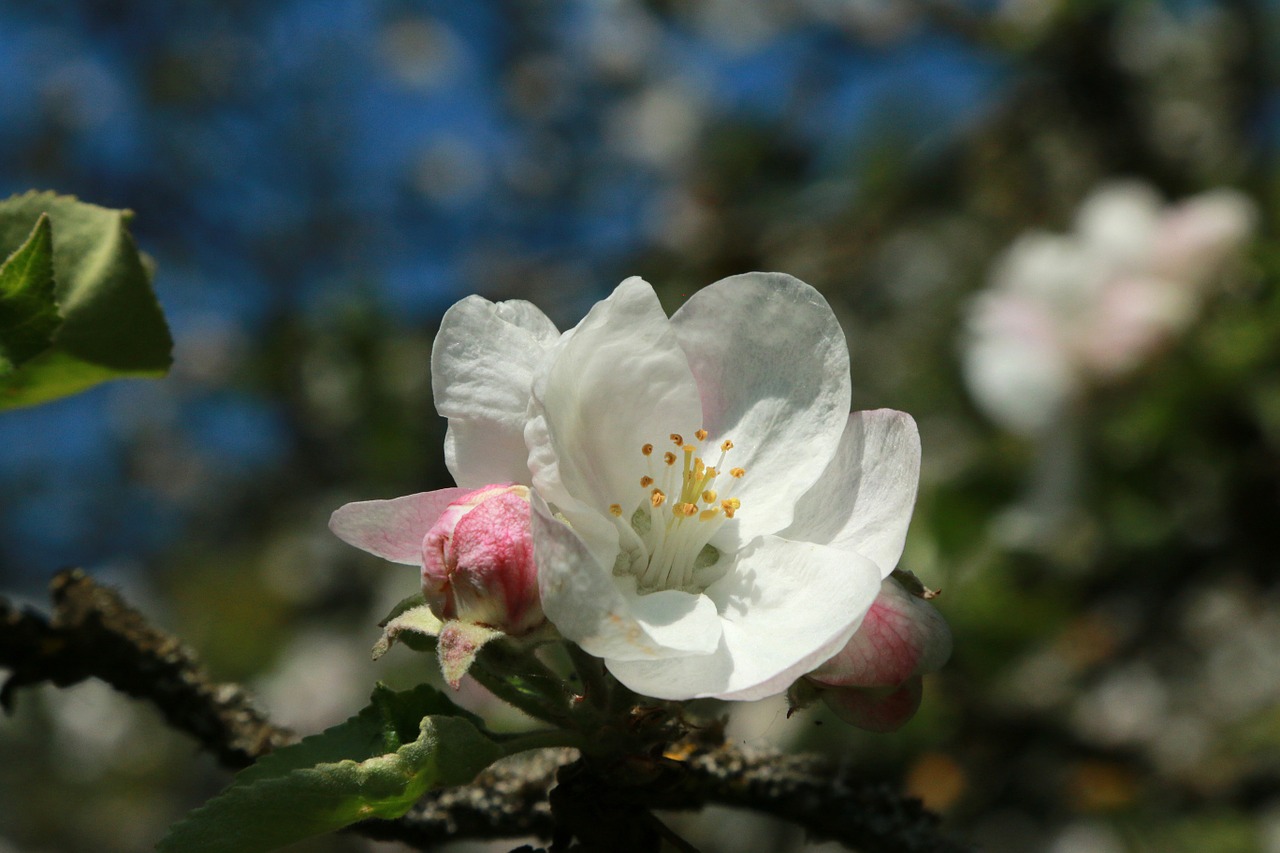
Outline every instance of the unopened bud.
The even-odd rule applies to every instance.
[[[893,577],[883,579],[881,590],[858,630],[842,650],[807,676],[811,684],[821,690],[821,698],[842,719],[858,727],[874,731],[894,731],[913,716],[920,703],[923,674],[938,670],[950,656],[952,643],[950,631],[942,615],[920,594],[914,594]]]
[[[425,599],[438,618],[480,624],[514,635],[522,635],[540,626],[545,621],[539,597],[530,523],[529,489],[521,485],[492,485],[473,491],[450,504],[423,539],[422,584]]]

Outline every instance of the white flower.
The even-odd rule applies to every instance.
[[[964,351],[964,372],[977,403],[995,420],[1016,431],[1033,434],[1050,426],[1091,383],[1110,380],[1134,370],[1167,340],[1193,322],[1207,286],[1250,235],[1255,215],[1251,202],[1232,190],[1214,190],[1166,209],[1154,191],[1141,184],[1123,182],[1103,186],[1086,198],[1077,214],[1074,233],[1066,236],[1034,231],[1019,238],[995,264],[989,289],[977,297],[970,313]]]
[[[528,303],[493,304],[472,296],[452,308],[443,320],[432,356],[438,410],[450,420],[445,460],[462,487],[500,480],[533,485],[533,532],[543,610],[561,633],[604,661],[615,677],[639,693],[669,700],[708,696],[748,700],[779,692],[846,646],[900,555],[915,496],[919,462],[919,439],[910,416],[887,410],[849,414],[848,352],[840,326],[819,293],[785,274],[748,274],[723,280],[697,293],[669,319],[648,283],[630,278],[563,336]]]

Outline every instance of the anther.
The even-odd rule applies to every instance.
[[[680,446],[684,444],[684,440],[681,434],[673,433],[669,435],[670,440],[676,445]]]
[[[696,438],[700,441],[702,441],[706,439],[709,433],[704,429],[699,428],[695,433]]]
[[[621,517],[623,513],[621,505],[615,503],[610,505],[610,513],[616,517]]]
[[[643,476],[640,481],[641,488],[648,488],[654,481],[652,477],[648,476]]]
[[[676,458],[675,454],[669,451],[664,454],[664,460],[665,464],[669,466],[674,465]]]
[[[721,450],[725,452],[730,450],[735,446],[731,440],[725,439],[720,446]]]
[[[706,509],[699,513],[699,521],[708,521],[714,519],[720,512],[720,507],[712,507],[714,508]]]
[[[702,492],[701,496],[704,502],[711,504],[716,502],[717,498],[717,492],[714,490],[707,490]]]
[[[641,451],[643,455],[648,456],[652,454],[654,448],[651,443],[647,443],[642,446]]]
[[[651,495],[650,503],[655,508],[659,507],[665,502],[665,494],[659,489],[654,489]]]
[[[722,507],[727,513],[738,510],[741,505],[741,501],[737,497],[727,499],[721,502]]]
[[[731,469],[729,473],[733,477],[737,479],[744,477],[746,472],[744,468],[736,467]]]
[[[674,514],[686,517],[690,517],[699,513],[695,504],[684,502],[675,505],[672,510]]]

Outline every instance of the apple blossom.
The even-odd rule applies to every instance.
[[[1057,235],[1036,231],[1021,236],[996,263],[988,289],[972,303],[964,346],[964,372],[977,403],[995,420],[1015,431],[1034,434],[1054,424],[1067,406],[1093,383],[1108,381],[1132,371],[1172,336],[1192,323],[1207,287],[1248,238],[1256,215],[1250,201],[1236,191],[1217,189],[1165,208],[1153,190],[1138,183],[1122,182],[1101,186],[1081,204],[1072,235]]]
[[[820,690],[823,701],[842,719],[861,728],[885,732],[895,730],[913,716],[921,700],[923,674],[940,669],[950,656],[952,643],[950,631],[943,617],[924,597],[926,593],[912,593],[894,575],[882,580],[881,590],[858,630],[843,649],[809,674],[807,679]]]
[[[545,620],[539,603],[530,524],[529,488],[523,485],[495,484],[473,490],[447,489],[383,501],[349,503],[333,513],[329,526],[341,540],[393,562],[420,565],[423,594],[428,606],[437,619],[480,625],[511,635],[523,635],[539,627]]]
[[[725,279],[696,293],[669,319],[649,284],[632,277],[563,336],[528,303],[491,303],[472,296],[446,313],[432,355],[438,411],[450,420],[445,459],[458,483],[468,486],[495,476],[532,485],[532,527],[542,605],[549,621],[636,692],[659,698],[757,698],[779,692],[846,646],[901,554],[918,479],[919,439],[910,416],[887,410],[850,413],[848,350],[836,318],[817,291],[788,275],[754,273]]]

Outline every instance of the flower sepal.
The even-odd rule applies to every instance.
[[[420,593],[402,601],[380,625],[383,629],[382,636],[372,649],[372,658],[376,660],[382,657],[398,640],[416,651],[432,652],[436,650],[437,640],[445,623],[435,615]]]

